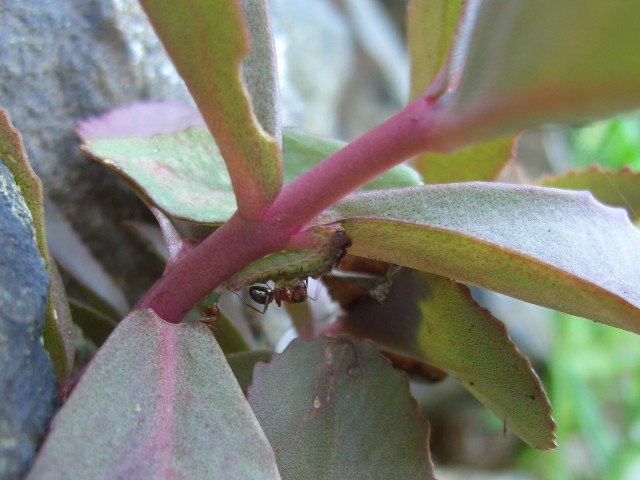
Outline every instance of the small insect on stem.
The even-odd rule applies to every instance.
[[[219,316],[220,312],[217,303],[220,297],[220,293],[214,291],[205,298],[199,305],[200,309],[201,317],[200,321],[205,324],[211,328],[215,328],[215,323]]]
[[[250,305],[249,307],[261,313],[265,313],[269,305],[275,301],[279,308],[283,302],[294,304],[303,302],[308,298],[307,287],[307,281],[298,280],[295,285],[286,285],[288,284],[278,285],[272,290],[268,285],[260,286],[253,286],[249,288],[249,294],[253,301],[264,307],[262,311]]]

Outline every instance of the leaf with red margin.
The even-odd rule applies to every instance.
[[[434,478],[428,447],[428,423],[419,414],[415,400],[411,397],[407,377],[391,367],[372,342],[360,341],[348,336],[333,338],[320,337],[312,342],[294,340],[283,353],[274,355],[269,364],[258,363],[254,369],[253,382],[249,388],[248,399],[274,450],[282,479],[311,479],[328,478],[351,479],[374,478]]]
[[[45,232],[45,216],[44,212],[42,183],[31,167],[21,135],[13,125],[7,112],[0,108],[0,161],[4,162],[14,177],[32,217],[38,249],[47,267],[47,271],[51,281],[47,306],[47,312],[43,334],[45,346],[51,357],[58,380],[61,384],[65,384],[73,367],[75,350],[72,327],[72,322],[65,290],[57,268],[49,253]]]
[[[114,138],[110,139],[92,138],[92,134],[111,128],[113,117],[127,119],[128,108],[115,113],[105,115],[105,126],[101,125],[99,119],[94,120],[91,126],[80,126],[90,139],[81,147],[85,153],[113,170],[134,186],[138,193],[173,219],[212,225],[224,223],[237,209],[229,176],[219,150],[210,133],[204,128],[195,126],[183,131],[143,138]],[[285,129],[283,143],[285,182],[289,183],[344,146],[343,142],[320,137],[295,129]],[[379,189],[418,185],[422,183],[418,174],[410,167],[399,165],[364,186],[365,189]],[[134,118],[144,106],[138,106],[132,109]]]
[[[122,321],[93,359],[63,408],[54,419],[49,435],[28,478],[66,479],[71,478],[214,478],[279,479],[273,452],[211,332],[199,322],[190,322],[177,325],[166,323],[149,310],[133,312]]]
[[[460,183],[351,194],[326,213],[324,222],[339,222],[353,242],[350,254],[381,260],[440,275],[630,331],[640,333],[640,232],[631,224],[625,211],[601,205],[588,193],[538,187],[490,183]]]
[[[531,446],[543,450],[555,449],[555,424],[550,416],[551,408],[543,388],[528,359],[521,354],[508,336],[504,325],[474,301],[468,288],[446,278],[405,268],[394,277],[393,287],[382,304],[369,298],[356,303],[339,322],[341,330],[361,337],[373,339],[382,346],[410,356],[440,368],[456,378],[479,400],[494,412],[505,425]]]
[[[245,16],[240,2],[224,0],[190,0],[178,3],[166,0],[142,0],[142,5],[178,71],[183,78],[218,146],[227,166],[236,197],[240,213],[254,218],[275,198],[282,185],[282,168],[280,156],[279,140],[268,133],[270,126],[261,126],[253,110],[251,102],[243,81],[242,62],[249,53],[250,48]],[[270,90],[271,95],[278,95],[276,88]],[[266,59],[274,70],[273,59]],[[258,8],[265,8],[265,4],[253,4]],[[274,131],[280,131],[277,124]]]
[[[595,165],[586,170],[573,171],[560,175],[543,178],[536,183],[542,186],[574,190],[588,190],[600,201],[611,206],[621,207],[626,209],[632,221],[640,220],[640,173],[634,173],[628,168],[617,171],[604,170]]]
[[[640,2],[603,2],[599,0],[514,0],[506,2],[500,0],[466,1],[444,74],[431,91],[431,100],[436,100],[439,119],[436,129],[446,136],[448,144],[439,146],[445,151],[547,123],[572,123],[604,117],[620,111],[627,111],[640,106],[640,56],[628,54],[628,46],[640,44],[640,30],[636,24],[640,13]]]

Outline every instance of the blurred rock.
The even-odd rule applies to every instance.
[[[30,213],[11,174],[0,160],[0,256],[0,366],[0,459],[0,478],[5,479],[21,478],[28,468],[55,408],[57,395],[51,360],[41,344],[49,282],[44,263],[35,244],[35,236]]]
[[[104,112],[114,107],[144,99],[171,99],[189,101],[188,93],[168,60],[137,2],[133,0],[63,0],[55,2],[0,0],[3,22],[0,32],[0,42],[4,47],[0,52],[0,105],[7,109],[24,138],[32,166],[43,182],[46,194],[56,202],[98,258],[134,301],[162,271],[159,263],[133,235],[122,226],[123,221],[135,218],[150,218],[146,208],[130,189],[114,175],[80,153],[74,129],[77,120]]]
[[[273,28],[278,60],[278,70],[282,108],[282,120],[284,126],[295,126],[319,135],[339,137],[339,115],[341,104],[344,99],[345,87],[351,76],[355,58],[354,41],[347,21],[342,12],[335,7],[333,2],[325,0],[315,0],[311,2],[302,2],[294,0],[270,0],[269,4],[273,18]]]

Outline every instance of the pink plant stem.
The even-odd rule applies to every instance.
[[[431,131],[434,117],[433,104],[428,98],[423,97],[412,103],[396,115],[343,148],[288,185],[283,189],[265,215],[279,223],[281,227],[291,233],[297,232],[307,223],[350,193],[404,161],[436,145]]]
[[[290,238],[322,212],[353,191],[403,161],[436,145],[432,135],[434,114],[433,103],[424,96],[410,105],[396,115],[334,154],[284,188],[262,218],[255,220],[244,219],[237,213],[213,234],[182,258],[158,280],[136,306],[137,309],[151,308],[162,318],[171,323],[177,323],[206,295],[239,270],[267,254],[285,248]]]

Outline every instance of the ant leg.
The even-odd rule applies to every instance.
[[[263,310],[260,310],[249,303],[246,302],[237,292],[230,289],[227,289],[231,292],[236,295],[243,304],[247,307],[261,314],[263,314],[267,311],[268,303],[264,304],[263,306],[264,306]]]

